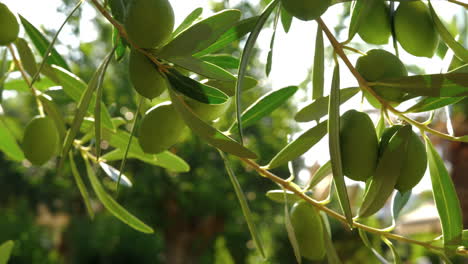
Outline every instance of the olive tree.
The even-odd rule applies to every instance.
[[[430,2],[404,1],[356,0],[350,4],[343,1],[272,0],[255,16],[242,19],[241,11],[234,9],[225,9],[208,17],[201,17],[201,9],[196,9],[175,28],[175,15],[169,0],[91,0],[90,2],[113,30],[113,36],[106,48],[108,52],[87,83],[73,73],[69,64],[54,47],[57,37],[84,1],[79,1],[50,41],[26,18],[11,12],[7,6],[0,3],[0,45],[5,46],[0,70],[2,83],[12,71],[19,71],[22,77],[21,85],[16,86],[31,94],[34,100],[34,115],[25,126],[22,138],[19,143],[4,122],[0,122],[0,148],[12,161],[38,167],[54,163],[57,178],[69,172],[73,175],[90,218],[95,214],[87,185],[81,175],[86,174],[93,193],[112,215],[135,230],[151,235],[155,228],[145,223],[117,202],[97,174],[101,169],[116,183],[114,192],[118,194],[120,186],[132,186],[130,179],[123,174],[128,159],[134,159],[175,172],[186,172],[192,166],[171,150],[191,133],[216,150],[223,161],[256,248],[263,258],[268,258],[246,197],[233,169],[232,162],[237,162],[272,182],[272,190],[265,195],[273,201],[285,205],[285,228],[298,263],[303,259],[340,263],[331,235],[329,219],[337,220],[349,230],[358,230],[364,245],[370,248],[381,261],[386,262],[366,236],[375,235],[391,249],[394,263],[401,261],[393,242],[401,242],[426,248],[448,262],[454,257],[467,255],[468,237],[463,231],[462,210],[448,171],[429,136],[457,142],[468,142],[468,136],[457,137],[437,130],[431,125],[436,110],[456,104],[468,95],[467,69],[468,51],[452,34],[463,34],[449,31]],[[249,136],[244,135],[245,129],[258,123],[277,109],[284,106],[299,89],[299,84],[268,92],[246,107],[242,105],[244,93],[258,86],[257,80],[248,74],[248,67],[260,32],[272,19],[276,31],[280,22],[287,33],[294,19],[313,22],[317,27],[312,79],[312,101],[290,118],[298,122],[313,122],[317,123],[279,150],[265,166],[255,160],[263,159],[253,149]],[[440,219],[442,234],[431,241],[421,241],[394,233],[399,214],[408,201],[412,190],[421,180],[427,169],[430,173],[435,202]],[[136,108],[129,111],[135,115],[131,122],[112,115],[103,100],[103,81],[110,64],[123,61],[128,56],[128,75],[137,98]],[[272,173],[277,168],[286,166],[312,148],[327,135],[330,160],[318,169],[310,181],[304,185],[295,182],[295,172],[288,177]],[[406,63],[399,58],[399,49],[417,57],[451,56],[448,72],[409,75]],[[340,41],[321,17],[333,5],[344,5],[350,14],[350,20],[346,22],[347,38]],[[375,125],[366,112],[353,110],[342,113],[339,106],[358,94],[380,112],[380,120]],[[67,97],[77,104],[72,114],[63,114],[61,101],[45,91],[52,85],[61,86]],[[392,202],[392,226],[386,227],[369,225],[371,219],[383,208],[390,198]],[[360,202],[351,202],[344,177],[365,183],[365,189]],[[315,187],[332,174],[329,199],[319,201],[313,198]],[[343,88],[340,84],[341,68],[343,64],[356,80],[356,87]],[[221,49],[246,37],[239,58],[231,54],[219,54]],[[0,260],[7,259],[14,242],[9,241],[0,246]],[[364,51],[353,40],[357,36],[376,48]],[[268,76],[272,67],[273,34],[265,70]],[[431,118],[423,122],[413,119],[410,114],[428,112]],[[325,75],[333,77],[327,96],[324,85]],[[452,0],[448,0],[457,9],[468,8],[467,4]],[[325,59],[335,62],[332,73],[325,70]],[[328,40],[333,51],[327,59],[324,39]],[[393,43],[393,50],[385,50],[378,45]],[[107,164],[114,161],[122,161],[118,169]],[[25,38],[18,37],[20,25],[26,33]],[[359,54],[357,61],[351,61],[349,53]],[[80,171],[77,162],[84,163],[84,171]],[[402,109],[402,103],[411,105]]]

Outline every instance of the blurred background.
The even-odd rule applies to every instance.
[[[233,160],[233,166],[254,213],[254,220],[258,225],[269,258],[266,262],[259,256],[251,239],[238,202],[217,151],[189,132],[186,140],[170,149],[189,163],[192,171],[185,173],[177,173],[129,159],[124,173],[133,180],[133,188],[121,188],[118,202],[156,230],[154,235],[146,235],[133,230],[112,216],[94,199],[93,206],[97,213],[95,219],[91,221],[70,173],[56,178],[54,161],[40,168],[14,162],[0,152],[0,242],[13,239],[16,243],[10,263],[172,263],[213,263],[220,264],[243,263],[296,263],[284,226],[284,207],[267,199],[264,193],[278,187]],[[290,85],[300,85],[300,90],[289,104],[277,110],[258,124],[247,129],[246,134],[249,145],[259,156],[258,164],[266,164],[287,142],[288,135],[295,137],[303,130],[316,124],[296,124],[292,118],[296,111],[311,101],[311,77],[316,26],[314,22],[305,23],[295,19],[288,35],[278,26],[271,76],[266,78],[264,69],[273,26],[271,18],[268,25],[261,34],[249,70],[260,82],[257,88],[243,94],[245,107],[267,92]],[[75,74],[87,81],[111,46],[112,29],[91,4],[85,2],[60,35],[56,48],[66,58]],[[432,240],[440,234],[440,226],[430,190],[430,179],[426,177],[417,187],[397,226],[396,232],[419,240]],[[61,23],[77,2],[69,0],[30,1],[26,0],[2,0],[12,9],[18,12],[39,28],[51,39]],[[104,83],[104,99],[112,116],[119,116],[129,121],[133,120],[136,107],[136,97],[128,78],[126,60],[120,63],[112,63]],[[448,142],[432,138],[447,161],[464,211],[466,229],[468,224],[468,144]],[[22,136],[24,126],[34,114],[34,102],[29,94],[5,90],[2,95],[0,115],[19,140]],[[203,0],[179,1],[172,0],[177,26],[194,8],[203,7],[205,16],[225,8],[239,8],[245,18],[259,14],[269,1],[226,1]],[[363,245],[356,231],[349,232],[338,222],[331,220],[333,240],[339,255],[345,263],[380,263],[370,250]],[[437,112],[434,124],[436,129],[457,135],[468,135],[468,101],[464,100],[446,111]],[[326,138],[293,165],[299,184],[307,182],[315,170],[329,159]],[[416,59],[400,50],[402,59],[407,65],[411,73],[436,73],[446,70],[447,47],[440,46],[437,59]],[[330,7],[323,19],[341,40],[345,40],[349,18],[349,3]],[[395,243],[405,263],[442,263],[437,256],[421,247]],[[455,13],[442,3],[434,3],[446,21],[461,32],[459,42],[467,44],[466,11]],[[342,112],[353,107],[369,112],[375,122],[379,115],[357,96],[342,107]],[[379,228],[388,225],[389,208],[386,208],[368,223]],[[73,113],[73,103],[59,91],[55,91],[55,97],[66,113]],[[349,181],[352,204],[358,204],[362,196],[362,185]],[[368,235],[371,241],[384,257],[392,256],[388,249],[382,244],[379,238]],[[342,87],[356,86],[355,80],[346,70],[342,70]],[[223,52],[239,55],[245,39],[226,48]],[[363,51],[374,48],[362,42],[357,35],[351,45]],[[230,113],[216,124],[226,128],[233,119]],[[286,166],[273,171],[285,178],[291,174]],[[317,190],[316,198],[325,197],[324,191]],[[332,62],[327,61],[327,73],[331,73]],[[329,87],[331,74],[327,74],[325,87]],[[451,122],[445,122],[447,112],[451,117]],[[328,47],[325,54],[331,55],[332,49]],[[337,209],[339,205],[331,203],[331,207]],[[351,59],[356,59],[358,55],[350,54]],[[425,120],[427,116],[413,116]],[[84,164],[78,164],[81,172]],[[110,180],[107,185],[112,191]]]

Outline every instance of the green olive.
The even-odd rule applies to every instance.
[[[324,244],[324,235],[323,226],[318,211],[311,205],[304,201],[300,201],[295,203],[291,209],[290,218],[299,247],[301,255],[310,260],[320,260],[324,258],[326,252]]]
[[[423,143],[417,134],[412,131],[408,142],[407,148],[407,152],[401,154],[404,155],[403,164],[400,176],[397,181],[395,188],[401,192],[404,192],[410,190],[420,182],[426,170],[427,164],[427,156],[424,144]],[[379,155],[382,155],[390,140],[397,132],[397,131],[404,126],[396,125],[385,129],[382,135],[380,144]]]
[[[349,110],[340,118],[340,146],[343,171],[348,178],[358,181],[365,181],[372,176],[377,165],[378,157],[378,148],[379,150],[378,140],[373,122],[367,114],[353,110]]]
[[[393,54],[384,50],[378,49],[374,49],[367,52],[367,54],[358,58],[356,65],[356,70],[361,74],[363,78],[370,82],[379,81],[392,78],[407,76],[408,74],[404,64]],[[401,102],[401,101],[405,95],[405,93],[391,87],[375,85],[371,88],[381,97],[391,102]]]
[[[426,57],[432,57],[434,54],[438,45],[439,38],[428,7],[421,1],[408,1],[406,2],[401,2],[394,14],[394,22],[396,37],[398,41],[405,51],[415,56]]]
[[[389,13],[389,9],[387,5],[384,1],[380,0],[374,0],[372,4],[373,6],[363,22],[359,27],[358,32],[359,36],[366,42],[372,44],[380,45],[388,43],[388,40],[391,34],[391,21]]]
[[[174,25],[174,13],[170,3],[168,0],[133,0],[130,4],[124,24],[130,39],[134,42],[141,48],[155,48],[165,43],[171,35]]]
[[[59,144],[59,136],[58,131],[54,122],[51,118],[47,117],[37,116],[30,121],[25,128],[22,146],[25,156],[32,164],[37,165],[42,165],[49,160],[56,154]]]
[[[139,143],[144,152],[154,154],[159,153],[169,148],[175,144],[178,143],[186,127],[184,122],[170,102],[165,102],[155,106],[147,111],[141,122],[139,129]]]
[[[152,99],[158,96],[168,88],[168,82],[166,77],[161,74],[154,63],[143,54],[135,50],[132,50],[130,55],[129,66],[129,73],[131,81],[136,91],[141,95],[149,99]]]
[[[19,32],[19,26],[18,21],[16,17],[9,9],[5,4],[1,3],[0,4],[0,46],[5,46],[15,41],[18,36]]]
[[[301,20],[307,21],[316,19],[322,15],[328,8],[331,4],[331,0],[282,0],[282,6],[292,15],[297,18]]]
[[[184,99],[187,104],[193,111],[195,113],[203,120],[206,121],[212,121],[218,118],[224,114],[229,107],[231,102],[231,98],[228,99],[225,103],[219,104],[206,104],[186,97],[185,99]]]

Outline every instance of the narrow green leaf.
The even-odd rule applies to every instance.
[[[321,220],[324,227],[323,229],[324,231],[324,237],[325,247],[327,254],[327,259],[329,264],[340,264],[342,263],[339,257],[332,240],[332,236],[328,227],[329,226],[330,226],[328,218],[326,214],[321,214]],[[321,238],[316,238],[319,239]]]
[[[5,81],[4,85],[4,89],[7,90],[14,90],[20,92],[30,93],[31,91],[28,85],[21,76],[13,77],[10,75]],[[51,87],[57,85],[52,80],[46,77],[42,77],[41,79],[35,82],[34,87],[35,88],[40,91],[44,91]]]
[[[285,222],[285,226],[288,236],[288,238],[291,244],[297,263],[300,264],[302,263],[302,259],[299,245],[294,228],[292,224],[290,215],[289,210],[289,203],[288,196],[286,190],[283,190],[284,208]]]
[[[291,27],[293,19],[293,16],[283,7],[281,7],[281,20],[283,27],[284,31],[287,33],[288,33]]]
[[[466,97],[449,97],[439,98],[429,97],[425,97],[416,104],[411,107],[404,112],[407,113],[414,113],[425,112],[434,110],[450,105],[455,104],[463,100]]]
[[[122,0],[108,0],[108,3],[111,10],[112,15],[115,19],[121,23],[123,23],[125,19],[126,13],[126,3],[124,3],[128,1]]]
[[[69,154],[70,166],[73,177],[77,185],[84,202],[86,208],[89,216],[92,220],[94,217],[94,211],[92,207],[90,199],[89,194],[81,176],[76,166],[76,164],[74,160],[72,152],[69,152]]]
[[[358,1],[354,1],[352,4],[352,9],[351,20],[348,32],[348,37],[347,41],[351,41],[357,32],[361,24],[366,22],[365,19],[369,17],[369,12],[372,12],[372,9],[375,2],[374,0],[360,0]]]
[[[78,103],[79,103],[86,90],[88,89],[88,85],[84,82],[77,76],[72,73],[67,71],[64,69],[54,65],[50,68],[46,67],[44,69],[44,73],[52,80],[57,84],[61,86],[66,94],[73,100]],[[102,125],[110,129],[115,130],[109,113],[106,106],[103,103],[101,107],[103,116],[102,117]],[[87,112],[92,115],[94,114],[94,109],[96,102],[96,95],[93,93],[91,93],[91,100],[87,107]]]
[[[240,144],[231,138],[222,133],[199,118],[190,108],[183,100],[179,95],[175,94],[176,93],[170,89],[170,96],[173,104],[176,109],[181,115],[187,125],[195,134],[199,136],[212,146],[217,148],[225,152],[241,157],[246,158],[253,159],[257,158],[257,155]]]
[[[8,128],[3,119],[3,116],[0,116],[0,150],[2,150],[7,156],[16,161],[23,161],[25,158],[23,152]]]
[[[329,143],[329,149],[330,153],[332,170],[340,205],[343,211],[350,228],[352,228],[353,220],[352,214],[343,172],[341,156],[339,135],[340,125],[340,79],[339,64],[336,64],[333,73],[331,90],[329,98],[329,111],[328,109],[329,117],[328,125]]]
[[[270,75],[273,61],[273,51],[275,40],[277,27],[280,15],[280,12],[281,8],[277,8],[277,10],[275,16],[273,27],[273,32],[270,43],[269,51],[267,56],[266,71],[266,76],[268,77]]]
[[[444,162],[432,144],[428,137],[424,134],[424,138],[426,143],[426,150],[428,157],[428,163],[431,177],[432,187],[434,198],[439,215],[442,227],[442,231],[444,238],[444,244],[447,249],[455,250],[457,246],[461,244],[463,227],[462,214],[459,200],[450,176],[444,164]]]
[[[10,240],[5,242],[0,245],[0,264],[7,264],[14,246],[14,242]]]
[[[52,47],[50,51],[50,57],[46,53],[51,43],[47,39],[41,32],[30,23],[27,19],[20,15],[19,16],[22,24],[27,34],[36,48],[39,53],[43,58],[47,57],[47,63],[50,65],[56,65],[69,71],[71,71],[66,62],[56,50]]]
[[[306,152],[321,140],[327,133],[327,126],[328,122],[325,121],[310,129],[302,134],[295,140],[291,142],[280,151],[270,162],[267,166],[270,169],[275,168],[284,164],[297,158]]]
[[[299,122],[303,122],[316,121],[328,114],[329,96],[321,97],[315,100],[310,104],[301,109],[295,116],[295,121]],[[340,100],[339,105],[343,104],[359,92],[359,87],[353,87],[351,88],[345,88],[340,91]]]
[[[411,196],[412,192],[411,190],[402,193],[398,191],[397,191],[392,201],[392,216],[394,224],[395,224],[401,212],[404,207],[408,202]]]
[[[194,57],[175,57],[167,59],[167,60],[185,69],[193,72],[210,79],[214,79],[222,81],[236,81],[236,77],[232,74],[224,69],[214,64],[202,60]]]
[[[358,229],[358,232],[361,239],[366,247],[372,251],[372,252],[380,262],[380,263],[384,264],[388,264],[388,262],[374,247],[369,240],[367,234],[364,230],[360,229]]]
[[[199,52],[194,55],[196,57],[200,57],[209,54],[213,53],[225,47],[229,44],[240,39],[247,34],[251,32],[255,25],[259,17],[252,17],[244,20],[239,21],[232,27],[221,35],[217,41],[205,49]]]
[[[402,264],[401,259],[398,253],[398,252],[391,241],[386,238],[382,236],[381,238],[384,243],[389,247],[391,252],[392,252],[393,259],[393,263],[396,264]]]
[[[241,15],[239,10],[228,9],[217,13],[210,17],[200,21],[181,33],[159,51],[158,55],[164,58],[183,57],[188,57],[207,48],[214,43],[230,28],[239,20]]]
[[[468,230],[463,230],[462,235],[462,245],[466,248],[468,248]]]
[[[456,56],[466,63],[468,63],[468,50],[463,47],[460,43],[458,43],[448,30],[447,30],[442,22],[437,15],[433,7],[432,6],[431,1],[429,1],[429,8],[432,18],[434,25],[442,39],[448,47],[450,47]]]
[[[230,97],[234,96],[235,95],[235,91],[236,83],[235,81],[230,82],[214,80],[210,80],[204,84],[206,85],[217,88],[226,94]],[[244,82],[244,92],[251,89],[256,87],[258,85],[258,81],[252,77],[246,76]]]
[[[403,166],[404,156],[402,153],[406,153],[411,133],[412,126],[408,125],[399,129],[391,139],[381,157],[379,160],[374,176],[368,184],[359,213],[359,217],[367,217],[373,215],[383,207],[385,203],[393,192],[396,183],[398,178],[401,177],[401,170]]]
[[[323,180],[323,179],[332,174],[332,170],[331,161],[328,161],[317,170],[312,177],[312,179],[307,188],[308,189],[310,189],[314,187]]]
[[[26,71],[31,77],[35,75],[38,70],[34,55],[28,43],[22,38],[17,38],[16,42],[15,40],[15,45],[18,51],[20,57],[21,63]]]
[[[201,7],[194,9],[182,22],[174,31],[172,34],[171,40],[172,39],[173,39],[179,35],[182,32],[188,28],[200,17],[203,12],[203,8],[199,8]]]
[[[235,57],[228,54],[216,54],[214,55],[206,55],[199,58],[202,59],[202,60],[216,65],[222,68],[227,69],[236,69],[239,67],[240,61],[239,59]]]
[[[44,93],[43,93],[38,96],[38,97],[42,104],[44,109],[47,114],[47,116],[51,117],[54,121],[58,131],[59,132],[60,142],[62,142],[66,135],[66,128],[65,121],[57,106],[54,102],[51,97]]]
[[[147,225],[131,214],[114,200],[110,195],[106,193],[89,162],[86,158],[85,160],[87,173],[93,189],[97,196],[107,210],[117,218],[126,224],[138,231],[149,234],[154,233],[153,229]]]
[[[263,258],[266,258],[266,256],[263,245],[253,219],[251,210],[250,209],[246,198],[239,182],[238,181],[227,157],[221,150],[218,150],[221,157],[224,161],[225,167],[229,177],[234,189],[239,202],[250,232],[253,240],[256,246]]]
[[[251,126],[264,117],[269,115],[275,110],[281,106],[290,98],[295,94],[298,89],[298,86],[290,86],[271,92],[263,96],[249,106],[242,114],[242,124],[244,128]],[[237,125],[237,122],[235,120],[228,131],[232,131]]]
[[[4,87],[5,81],[9,74],[9,67],[10,63],[7,59],[7,50],[6,48],[2,50],[1,49],[0,60],[0,103],[2,102],[3,98],[2,99]]]
[[[205,85],[181,74],[176,71],[171,71],[167,76],[170,83],[172,87],[178,91],[186,96],[203,103],[210,104],[221,104],[226,102],[229,98],[226,94],[219,90],[213,87]]]
[[[378,123],[376,127],[376,133],[378,138],[380,139],[386,127],[385,126],[385,122],[384,113],[382,112],[379,119]]]
[[[115,182],[121,185],[128,187],[132,187],[133,185],[129,179],[124,175],[123,174],[121,175],[120,171],[113,167],[103,162],[99,162],[99,164],[100,166],[107,176],[108,176]]]
[[[238,126],[238,130],[241,144],[243,142],[243,137],[241,117],[241,97],[244,79],[246,72],[249,60],[252,54],[256,42],[261,30],[266,22],[268,18],[273,11],[276,6],[279,2],[279,0],[274,0],[268,5],[262,13],[255,25],[247,40],[242,53],[240,64],[238,72],[238,79],[236,85],[235,101],[236,115],[236,119]]]
[[[181,173],[190,171],[190,167],[183,159],[172,153],[168,151],[161,152],[155,155],[147,154],[143,153],[137,154],[130,150],[127,158],[133,158],[138,159],[149,164],[165,168],[173,172],[179,172]],[[103,155],[100,159],[107,161],[111,161],[122,160],[124,155],[124,149],[117,149]],[[120,139],[119,141],[125,142],[125,139]],[[129,137],[129,134],[126,135]]]
[[[314,100],[323,97],[324,91],[324,82],[325,64],[324,66],[325,61],[324,48],[323,31],[319,24],[317,25],[317,29],[315,45],[315,50],[313,70],[313,76],[312,83],[313,95],[312,97]]]
[[[99,84],[99,83],[108,60],[112,59],[112,53],[110,53],[104,60],[98,68],[94,74],[86,89],[83,93],[79,102],[77,108],[72,124],[69,130],[66,135],[60,154],[60,159],[58,167],[59,174],[60,176],[60,171],[63,166],[65,160],[72,146],[77,134],[79,130],[92,100],[93,94]]]
[[[294,193],[290,191],[278,190],[271,190],[266,193],[266,196],[271,200],[278,203],[284,203],[286,202],[285,195],[286,197],[288,202],[292,202],[293,203],[297,201],[301,200],[301,198],[294,194]]]
[[[112,37],[113,43],[115,50],[115,60],[118,62],[122,61],[125,56],[127,49],[127,45],[124,39],[122,38],[121,37],[117,29],[114,26],[113,30],[113,34]],[[116,0],[119,1],[121,0]]]
[[[423,75],[416,75],[378,81],[372,84],[388,87],[392,89],[408,93],[414,96],[444,97],[455,97],[468,96],[468,73],[454,72],[448,72],[450,73]]]

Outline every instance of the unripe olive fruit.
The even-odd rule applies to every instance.
[[[311,205],[304,201],[299,201],[294,204],[290,212],[290,218],[299,247],[301,255],[310,260],[320,260],[324,258],[326,252],[324,244],[324,235],[323,226],[318,211]]]
[[[395,188],[401,192],[404,192],[410,190],[419,183],[423,176],[426,170],[427,164],[427,156],[424,144],[419,137],[414,131],[411,131],[407,147],[406,153],[402,153],[403,157],[403,162],[400,176],[397,181]],[[385,129],[382,135],[380,145],[379,153],[382,155],[390,140],[397,132],[397,131],[404,126],[396,125]]]
[[[136,50],[132,50],[130,54],[129,65],[129,71],[130,79],[136,91],[141,95],[149,99],[152,99],[158,96],[166,90],[168,86],[168,82],[165,76],[162,75],[157,68],[157,66],[148,58],[143,54]]]
[[[56,153],[58,148],[59,142],[59,136],[58,131],[54,122],[51,118],[47,117],[37,116],[30,121],[25,128],[22,145],[22,148],[26,158],[34,165],[42,165],[53,157]]]
[[[367,52],[367,54],[358,58],[356,65],[356,70],[361,74],[363,78],[370,82],[379,81],[386,79],[402,77],[408,75],[405,65],[393,54],[384,50],[378,49],[374,49]],[[400,102],[405,94],[405,93],[388,86],[381,86],[377,85],[371,87],[379,96],[391,102]]]
[[[413,55],[423,57],[432,57],[434,54],[438,45],[439,38],[428,7],[421,1],[408,1],[404,2],[401,2],[394,14],[394,23],[396,38],[405,51]]]
[[[186,97],[185,99],[184,99],[188,106],[192,109],[194,113],[198,115],[202,120],[207,121],[212,121],[218,118],[224,114],[229,107],[231,103],[231,98],[228,99],[225,103],[219,104],[206,104]]]
[[[1,3],[0,4],[0,45],[8,45],[13,42],[15,41],[18,36],[19,32],[19,26],[18,21],[16,17],[9,9],[5,4]]]
[[[165,102],[155,106],[147,111],[141,122],[139,129],[139,143],[144,152],[154,154],[162,152],[178,142],[182,135],[186,126],[183,120],[170,102]]]
[[[391,21],[389,13],[389,8],[383,0],[374,0],[372,4],[373,5],[372,10],[370,10],[365,19],[360,25],[358,31],[359,36],[366,42],[372,44],[380,45],[388,43],[388,40],[391,34]]]
[[[358,181],[365,181],[372,176],[377,165],[379,145],[377,135],[372,121],[369,116],[365,113],[354,110],[349,110],[340,118],[340,145],[342,164],[344,174],[349,178]]]
[[[134,42],[141,48],[155,48],[166,42],[171,35],[174,25],[174,12],[168,0],[133,0],[129,6],[124,24],[130,39]]]
[[[322,15],[328,8],[331,4],[331,0],[282,0],[282,6],[292,15],[297,18],[301,20],[307,21],[316,19]]]

